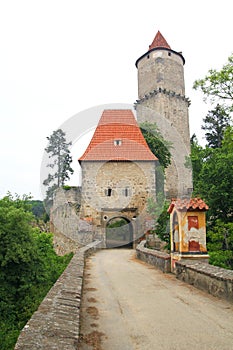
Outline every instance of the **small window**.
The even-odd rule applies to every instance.
[[[124,193],[125,191],[125,196],[128,197],[129,195],[129,189],[127,188],[126,187]]]
[[[168,56],[171,56],[171,52],[168,52]]]
[[[106,191],[106,196],[110,197],[112,194],[112,189],[110,188],[109,187]]]
[[[121,146],[122,142],[123,141],[119,139],[115,139],[117,140],[114,140],[114,145],[117,146]]]
[[[151,58],[150,57],[149,53],[147,56],[147,59]]]

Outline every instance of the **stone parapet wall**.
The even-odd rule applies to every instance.
[[[80,316],[80,309],[83,281],[85,258],[101,246],[101,241],[96,241],[78,250],[74,256],[66,269],[48,293],[40,305],[37,311],[35,312],[22,330],[15,346],[15,350],[63,350],[68,350],[77,349],[79,336]]]
[[[68,237],[57,231],[56,231],[54,232],[53,233],[53,247],[57,255],[63,256],[63,255],[71,253],[75,253],[78,249],[82,247],[83,245],[78,242],[73,240]]]
[[[171,272],[171,262],[170,255],[164,252],[159,251],[151,249],[145,247],[146,240],[143,240],[136,248],[136,257],[141,260],[154,266],[159,269],[165,273],[167,273]]]
[[[176,277],[181,280],[194,286],[199,289],[206,291],[210,294],[214,296],[219,297],[233,303],[233,271],[224,269],[219,267],[210,265],[206,263],[189,260],[181,261],[183,260],[176,262]]]

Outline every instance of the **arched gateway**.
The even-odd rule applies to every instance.
[[[125,247],[132,248],[133,246],[133,226],[131,221],[125,217],[121,216],[117,216],[119,217],[114,217],[109,220],[106,224],[106,230],[105,228],[106,236],[106,246],[107,248],[118,247]]]

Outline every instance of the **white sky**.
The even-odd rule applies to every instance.
[[[218,2],[211,0],[200,1],[174,0],[115,1],[105,0],[91,1],[65,0],[8,0],[0,2],[0,114],[1,118],[0,137],[0,159],[1,163],[0,182],[0,198],[9,191],[22,195],[31,193],[35,199],[40,199],[40,168],[44,149],[47,143],[46,137],[62,125],[65,121],[79,112],[94,106],[111,103],[122,103],[133,104],[137,98],[137,70],[134,62],[147,51],[157,31],[161,32],[173,50],[182,51],[186,61],[185,68],[186,95],[193,101],[189,111],[191,134],[196,133],[201,141],[202,136],[200,126],[208,108],[202,100],[202,95],[192,89],[194,80],[205,76],[210,68],[220,69],[233,51],[232,44],[232,16],[231,1],[223,0]]]

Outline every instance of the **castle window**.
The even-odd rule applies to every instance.
[[[151,58],[150,57],[149,53],[147,56],[147,59]]]
[[[171,52],[168,52],[168,56],[171,56]]]
[[[117,140],[114,140],[114,145],[117,146],[121,146],[122,142],[123,141],[119,139],[115,139]]]
[[[109,188],[105,191],[106,196],[110,197],[112,194],[112,190],[113,189]]]
[[[127,198],[129,195],[129,188],[125,188],[124,193]]]

